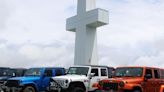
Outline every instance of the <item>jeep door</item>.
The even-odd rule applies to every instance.
[[[42,81],[41,83],[43,84],[41,84],[42,86],[40,91],[45,91],[49,85],[50,76],[51,78],[53,75],[53,69],[49,68],[51,69],[45,69]]]
[[[98,83],[96,82],[100,81],[100,69],[98,68],[92,68],[91,71],[91,73],[94,73],[94,75],[90,80],[90,87],[91,91],[95,89],[95,88],[92,87],[94,83]]]
[[[144,78],[145,76],[144,83],[144,92],[155,92],[155,87],[153,75],[152,69],[147,69],[145,70],[145,74]],[[146,78],[146,76],[147,76],[147,77]]]
[[[154,76],[155,80],[154,81],[155,88],[155,92],[159,92],[161,84],[162,84],[162,79],[161,81],[160,76],[159,72],[160,74],[159,69],[154,69],[153,72],[154,72]]]
[[[100,78],[99,79],[101,80],[109,78],[108,77],[108,72],[107,68],[101,68],[100,71]]]

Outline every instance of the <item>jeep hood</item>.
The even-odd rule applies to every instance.
[[[8,78],[12,78],[8,76],[2,76],[4,77],[0,77],[0,81],[4,81],[8,79]]]
[[[134,83],[139,82],[143,81],[143,79],[138,77],[139,78],[134,77],[134,78],[129,77],[131,78],[126,77],[123,77],[119,78],[113,78],[101,80],[103,82],[121,82],[122,81],[128,83],[126,82],[131,83],[136,82]]]
[[[40,77],[14,77],[16,78],[11,78],[8,80],[19,80],[23,82],[28,81],[36,81],[40,79]]]
[[[61,79],[67,80],[65,79],[73,81],[79,80],[83,80],[88,78],[84,75],[64,75],[62,76],[54,77],[51,79],[58,80],[63,80]]]

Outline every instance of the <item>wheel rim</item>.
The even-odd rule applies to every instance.
[[[32,89],[34,88],[28,88],[24,91],[27,92],[36,92]]]
[[[34,92],[33,89],[29,88],[29,91],[27,92]]]

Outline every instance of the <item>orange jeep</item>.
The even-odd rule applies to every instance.
[[[106,79],[99,81],[98,85],[97,85],[99,89],[98,91],[103,92],[160,92],[160,89],[161,85],[164,85],[164,70],[159,68],[147,67],[120,67],[116,68],[113,78],[107,79]]]

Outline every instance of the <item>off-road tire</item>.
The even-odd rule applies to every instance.
[[[35,88],[31,86],[26,86],[23,90],[22,92],[36,92]]]
[[[138,89],[135,89],[131,92],[142,92],[142,91]]]
[[[85,92],[85,90],[84,89],[79,87],[75,87],[71,92]]]

